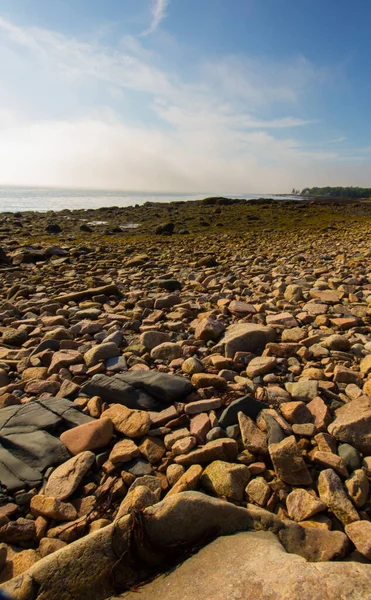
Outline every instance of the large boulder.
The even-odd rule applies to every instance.
[[[319,600],[338,600],[342,598],[349,600],[366,600],[370,599],[371,573],[371,566],[355,562],[337,563],[318,562],[314,564],[308,562],[302,557],[287,553],[273,533],[261,532],[245,532],[219,538],[183,563],[176,569],[163,575],[140,589],[140,593],[134,591],[124,596],[126,600],[146,600],[193,600],[198,597],[207,600],[245,600],[252,597],[261,600],[292,600],[303,597]]]

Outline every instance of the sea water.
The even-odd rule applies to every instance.
[[[147,202],[167,202],[185,200],[195,200],[218,195],[214,192],[209,194],[181,194],[177,193],[171,194],[155,194],[140,192],[112,191],[79,189],[10,187],[0,187],[0,212],[13,212],[36,211],[40,212],[55,211],[66,209],[94,209],[102,207],[126,207]],[[232,194],[228,197],[251,199],[263,197],[268,198],[284,199],[293,198],[298,199],[298,197],[288,196],[279,196],[263,194],[248,194],[237,196]]]

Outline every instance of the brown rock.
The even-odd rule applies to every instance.
[[[252,419],[240,411],[238,414],[238,419],[242,440],[243,445],[245,449],[249,450],[252,454],[267,454],[268,450],[267,441],[267,435],[258,428]]]
[[[324,467],[331,468],[342,477],[348,477],[348,472],[345,464],[342,458],[336,454],[328,452],[315,451],[312,455],[313,461],[318,464]]]
[[[224,326],[222,322],[215,319],[209,318],[205,318],[200,320],[195,329],[195,340],[201,340],[206,342],[210,340],[217,341],[224,330]]]
[[[347,535],[356,547],[359,552],[369,560],[371,560],[371,522],[367,521],[357,521],[346,525],[345,530]]]
[[[216,375],[204,373],[196,373],[191,377],[191,382],[196,388],[200,388],[213,387],[218,390],[223,390],[226,388],[227,384],[226,380],[222,377]]]
[[[63,500],[67,498],[76,490],[84,476],[94,463],[95,455],[89,451],[85,451],[70,459],[55,469],[49,478],[45,488],[45,496],[51,496],[60,500]]]
[[[294,436],[290,436],[277,444],[269,444],[269,451],[276,473],[283,481],[292,485],[310,485],[312,482],[312,478],[302,457]]]
[[[40,541],[39,548],[40,556],[43,558],[53,553],[63,547],[67,544],[61,540],[52,538],[42,538]]]
[[[337,410],[335,420],[329,425],[328,430],[330,434],[338,440],[348,443],[367,455],[371,453],[371,398],[366,396],[362,396],[346,404]]]
[[[151,464],[155,464],[159,462],[163,457],[166,451],[164,444],[160,439],[153,437],[147,437],[142,443],[139,447],[140,452],[144,455]]]
[[[250,472],[247,466],[216,460],[206,467],[201,477],[201,485],[208,491],[217,496],[226,498],[233,501],[242,502],[245,488],[250,478]]]
[[[113,425],[111,419],[104,417],[81,425],[62,433],[60,439],[65,445],[71,454],[76,455],[84,451],[90,450],[94,450],[105,447],[111,440],[113,435]]]
[[[319,474],[318,485],[318,491],[321,499],[327,506],[330,511],[334,513],[337,518],[345,525],[353,522],[359,520],[359,516],[353,505],[347,496],[339,476],[331,469],[326,469]]]
[[[250,481],[246,487],[245,491],[249,497],[250,501],[255,503],[262,507],[264,507],[268,501],[271,495],[271,489],[270,487],[263,477],[256,477]],[[251,475],[253,475],[252,470],[250,464],[249,469]]]
[[[189,467],[187,471],[182,474],[173,485],[172,489],[167,493],[166,497],[183,492],[196,490],[200,478],[202,474],[203,470],[201,466],[196,464]],[[177,465],[175,466],[180,467],[182,465]],[[173,468],[175,465],[171,465]]]
[[[209,463],[214,460],[223,460],[225,461],[234,460],[238,452],[238,446],[235,440],[227,438],[221,438],[207,443],[205,446],[195,449],[188,454],[175,457],[175,463],[185,465]]]
[[[326,431],[327,427],[331,421],[331,414],[328,407],[322,399],[318,395],[306,405],[311,414],[314,423],[318,432],[322,432]]]
[[[317,497],[309,493],[304,489],[296,488],[286,497],[286,505],[290,518],[297,522],[299,522],[309,518],[318,513],[327,509],[326,505]]]
[[[31,513],[35,516],[41,516],[59,521],[71,521],[77,518],[77,514],[76,510],[72,504],[63,502],[53,497],[49,497],[40,495],[36,495],[31,499],[30,506]]]
[[[147,434],[150,428],[151,423],[149,415],[147,412],[138,410],[133,410],[119,404],[111,404],[109,408],[103,413],[103,417],[107,417],[110,418],[116,431],[130,438],[134,438],[141,437]]]
[[[365,472],[363,469],[356,469],[351,475],[345,482],[346,487],[349,495],[352,500],[358,509],[359,508],[363,507],[366,502],[368,498],[369,490],[369,482]]]

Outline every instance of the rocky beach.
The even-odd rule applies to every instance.
[[[13,600],[107,600],[111,598],[237,600],[291,600],[305,594],[316,600],[368,600],[371,596],[371,201],[322,199],[288,200],[206,198],[201,201],[144,204],[131,207],[0,214],[0,485],[0,585]]]

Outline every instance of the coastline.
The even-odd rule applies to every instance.
[[[208,533],[193,511],[214,515],[204,526],[216,527],[227,510],[233,518],[220,533],[262,529],[277,534],[269,544],[283,544],[289,558],[296,554],[308,561],[357,560],[354,546],[363,556],[356,564],[366,579],[371,576],[364,543],[370,516],[371,441],[359,418],[371,423],[371,370],[370,255],[371,203],[325,199],[296,201],[260,199],[246,201],[211,198],[201,201],[41,213],[2,213],[0,217],[1,272],[0,305],[0,434],[3,450],[0,477],[2,481],[0,539],[5,546],[1,580],[10,594],[37,580],[52,598],[62,579],[74,586],[76,599],[88,596],[103,600],[166,568],[167,561],[152,564],[150,553],[140,571],[125,570],[117,590],[109,575],[119,558],[109,553],[94,574],[75,576],[71,564],[84,560],[129,538],[139,519],[162,534],[148,534],[151,543],[200,543]],[[31,407],[38,415],[26,422],[33,452],[16,419]],[[10,435],[13,455],[13,477],[5,469]],[[124,549],[131,561],[139,555],[133,546]],[[179,526],[178,514],[187,515],[185,529]]]

